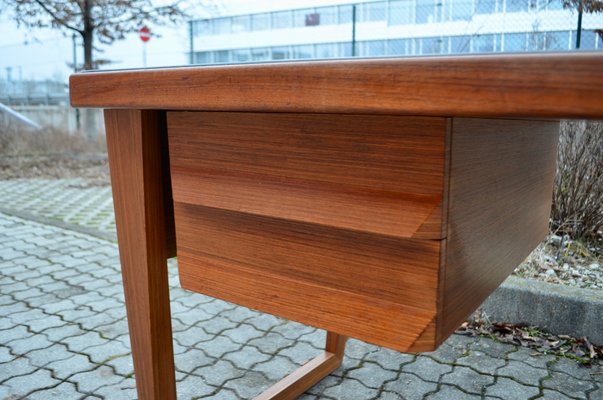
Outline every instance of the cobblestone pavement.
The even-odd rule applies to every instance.
[[[86,228],[92,228],[103,233],[114,236],[115,225],[111,190],[110,186],[90,186],[87,180],[75,178],[73,179],[34,179],[0,180],[0,208],[9,211],[15,211],[64,222],[69,224]]]
[[[136,397],[117,249],[114,243],[58,227],[0,214],[0,399],[132,399]],[[438,351],[418,355],[402,354],[354,340],[348,341],[344,365],[304,395],[303,399],[532,399],[603,399],[603,374],[600,366],[591,369],[580,367],[573,361],[549,355],[535,356],[531,350],[504,344],[488,339],[453,335]],[[318,353],[323,348],[324,332],[184,290],[179,287],[175,262],[169,266],[178,394],[180,398],[248,399],[252,397]]]

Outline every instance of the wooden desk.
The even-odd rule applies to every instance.
[[[444,57],[280,63],[83,73],[71,76],[72,106],[104,108],[107,139],[126,302],[138,392],[140,399],[174,399],[175,386],[166,259],[177,255],[182,287],[328,330],[326,352],[263,394],[260,398],[294,398],[340,365],[347,336],[402,351],[433,351],[485,299],[546,235],[555,167],[559,118],[603,118],[603,54],[571,54]]]

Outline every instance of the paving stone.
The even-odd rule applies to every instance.
[[[279,355],[289,357],[294,363],[301,364],[306,362],[319,355],[322,351],[317,350],[312,346],[306,343],[302,342],[290,342],[291,346],[284,348],[278,352]]]
[[[63,382],[58,385],[52,388],[40,390],[28,395],[26,400],[47,400],[54,399],[61,400],[74,399],[78,399],[82,397],[82,394],[77,391],[75,384],[68,382]]]
[[[497,371],[497,376],[502,376],[509,377],[523,384],[536,386],[540,386],[540,381],[548,375],[548,371],[545,369],[538,369],[517,361],[510,360],[507,365]]]
[[[40,332],[44,331],[49,328],[53,328],[62,326],[67,324],[62,319],[55,315],[48,315],[44,314],[44,317],[39,319],[33,320],[26,323],[32,331],[36,332]]]
[[[24,338],[33,336],[34,334],[29,332],[26,326],[21,325],[17,326],[14,326],[8,329],[5,329],[0,332],[0,339],[4,345],[12,341]]]
[[[133,364],[133,360],[131,354],[130,354],[120,357],[113,358],[104,362],[113,368],[116,373],[124,377],[133,375],[134,371]],[[181,368],[177,363],[175,368]]]
[[[573,399],[559,392],[550,390],[548,389],[543,389],[542,393],[542,397],[539,397],[539,399],[548,400],[566,400]],[[598,399],[596,398],[592,398],[591,396],[591,399]]]
[[[260,363],[254,366],[254,370],[262,373],[271,380],[275,382],[283,378],[287,375],[296,370],[298,367],[296,364],[292,363],[290,359],[280,356],[275,356],[268,360]]]
[[[38,367],[43,367],[50,363],[54,361],[66,359],[72,357],[75,353],[70,352],[65,345],[61,344],[53,344],[52,346],[43,349],[35,350],[27,354],[27,358],[29,359],[32,364]]]
[[[549,389],[555,390],[570,396],[581,399],[587,399],[587,392],[595,389],[595,385],[591,381],[581,380],[567,374],[559,372],[551,372],[551,377],[542,382],[542,386]]]
[[[94,316],[96,313],[86,306],[79,305],[75,307],[77,308],[62,310],[55,313],[58,315],[65,321],[72,323],[82,318]]]
[[[428,396],[428,399],[433,400],[468,400],[473,399],[478,400],[482,398],[481,395],[469,394],[464,392],[453,386],[446,385],[442,385],[440,389],[435,393]]]
[[[561,357],[560,356],[556,362],[551,364],[550,369],[557,372],[562,372],[570,375],[578,379],[583,380],[590,380],[593,369],[585,366],[573,360]]]
[[[603,386],[599,385],[599,387],[595,390],[591,392],[590,392],[588,396],[589,400],[598,400],[603,399]]]
[[[65,379],[75,374],[79,373],[83,371],[88,371],[93,369],[97,366],[89,361],[88,357],[81,354],[73,354],[70,358],[54,361],[45,366],[52,370],[57,377],[61,379]]]
[[[95,363],[103,363],[109,359],[128,354],[130,353],[130,349],[124,345],[121,341],[117,340],[111,340],[113,341],[108,341],[100,345],[88,347],[81,351],[81,353],[89,356],[91,360]]]
[[[202,377],[194,375],[188,375],[181,381],[177,383],[177,395],[178,399],[189,399],[196,398],[202,396],[208,396],[212,394],[216,391],[216,388],[205,383]]]
[[[364,385],[370,388],[379,389],[383,384],[383,382],[393,380],[397,378],[397,372],[386,370],[376,363],[365,362],[361,364],[360,368],[354,369],[348,372],[346,378],[348,377],[360,381]]]
[[[395,381],[388,382],[384,387],[387,391],[401,394],[406,400],[418,400],[423,399],[426,394],[436,390],[437,388],[437,384],[432,382],[427,382],[414,375],[407,373],[401,372]]]
[[[11,359],[7,362],[0,364],[0,383],[8,380],[12,377],[30,374],[37,369],[27,358],[23,357],[20,357]]]
[[[115,400],[131,400],[137,398],[136,385],[134,378],[126,378],[115,384],[107,385],[95,390],[95,394],[102,396],[106,399]]]
[[[191,309],[187,309],[186,311],[176,314],[172,314],[172,318],[187,326],[192,326],[196,324],[204,325],[203,322],[210,320],[214,317],[213,315],[205,312],[199,308]],[[224,326],[224,330],[236,325],[229,321],[225,320],[228,321],[226,326]]]
[[[478,340],[469,345],[472,350],[481,352],[486,354],[491,357],[503,360],[507,358],[507,355],[517,350],[517,346],[505,343],[498,342],[494,340]]]
[[[184,372],[189,373],[200,367],[214,364],[217,360],[216,358],[208,357],[203,351],[196,349],[188,349],[185,353],[179,354],[175,356],[175,360],[176,368]]]
[[[244,376],[244,371],[237,368],[230,362],[222,360],[218,360],[216,363],[208,366],[204,366],[194,370],[191,374],[204,378],[208,384],[218,387],[222,386],[226,380]]]
[[[305,325],[293,322],[287,322],[272,329],[272,332],[278,333],[287,339],[292,340],[296,340],[302,337],[303,335],[312,333],[316,331],[316,329]],[[321,332],[322,336],[325,336],[324,332]],[[323,344],[325,339],[323,337]]]
[[[267,314],[262,314],[251,317],[245,320],[246,323],[251,324],[258,329],[262,331],[267,331],[271,329],[284,323],[285,321],[275,316]]]
[[[427,357],[420,356],[412,363],[403,366],[402,371],[406,373],[411,373],[415,374],[425,381],[438,382],[441,375],[453,371],[453,366],[441,364],[434,361]]]
[[[27,311],[14,313],[6,314],[11,321],[16,325],[21,324],[27,325],[29,322],[45,318],[47,315],[39,309],[28,309]]]
[[[229,360],[237,367],[243,370],[250,370],[255,364],[269,360],[271,357],[258,351],[255,347],[251,346],[245,346],[239,350],[234,352],[228,353],[224,356],[224,359]]]
[[[60,382],[60,381],[52,377],[50,371],[45,369],[39,369],[36,371],[26,375],[16,376],[2,383],[3,385],[11,388],[16,392],[24,396],[33,391],[57,386]]]
[[[253,398],[258,395],[271,386],[273,382],[269,381],[263,374],[255,371],[246,371],[243,375],[227,382],[224,386],[224,388],[229,388],[236,392],[239,397],[246,399]]]
[[[480,395],[484,390],[485,387],[495,382],[494,376],[480,374],[466,367],[456,366],[452,372],[443,376],[440,382],[457,386],[466,392]]]
[[[223,336],[218,336],[210,341],[201,343],[201,344],[194,346],[203,350],[208,356],[216,358],[222,358],[225,353],[239,350],[243,345],[235,343],[228,338]]]
[[[264,335],[265,333],[256,329],[256,328],[251,325],[247,324],[241,324],[241,325],[223,332],[222,335],[228,336],[234,343],[244,344],[248,342],[252,339],[260,337]]]
[[[12,353],[20,355],[23,355],[34,350],[43,349],[47,348],[54,343],[50,342],[44,334],[35,334],[23,338],[14,340],[9,343],[10,348]]]
[[[357,380],[351,379],[345,379],[338,385],[329,387],[322,392],[327,396],[333,397],[337,399],[358,399],[358,400],[374,398],[378,393],[377,390],[367,387]]]
[[[457,364],[470,367],[482,373],[489,374],[494,374],[497,369],[503,367],[506,363],[505,359],[500,359],[494,358],[480,351],[475,350],[471,350],[469,354],[465,357],[457,358]]]
[[[213,301],[203,304],[201,308],[203,311],[209,314],[219,316],[223,312],[230,310],[236,307],[235,305],[226,302],[218,299],[214,299]]]
[[[79,336],[69,337],[61,341],[66,344],[71,351],[77,352],[81,352],[84,350],[93,346],[101,345],[110,342],[106,339],[102,339],[97,332],[87,332],[84,334]]]
[[[74,374],[69,379],[69,381],[76,383],[80,391],[90,393],[94,392],[101,387],[117,384],[123,380],[123,377],[114,374],[112,368],[105,366],[101,366],[91,371]]]
[[[515,360],[520,361],[535,368],[542,369],[546,369],[549,364],[556,362],[557,358],[553,355],[540,354],[529,348],[518,347],[516,351],[512,352],[507,355],[508,360]]]
[[[54,342],[60,342],[69,337],[78,336],[84,334],[85,331],[81,330],[77,324],[71,323],[67,323],[67,324],[57,327],[47,329],[43,331],[43,334],[50,340]]]
[[[258,348],[263,352],[267,354],[276,354],[281,349],[288,347],[292,345],[291,341],[278,334],[271,332],[262,337],[250,340],[248,344],[252,345]]]
[[[412,354],[402,353],[392,350],[384,348],[377,348],[379,349],[368,354],[364,359],[366,361],[370,361],[378,363],[382,367],[394,371],[399,371],[403,366],[412,362],[415,360],[416,356]]]
[[[536,387],[523,385],[508,378],[499,377],[495,384],[486,388],[486,394],[490,396],[494,396],[506,399],[528,399],[539,394],[539,389]]]
[[[343,379],[340,377],[332,375],[328,375],[315,385],[308,390],[307,393],[315,395],[320,398],[328,398],[324,393],[328,388],[339,385],[343,382]]]
[[[129,331],[127,320],[126,318],[116,321],[112,320],[111,323],[103,325],[96,326],[95,331],[99,332],[103,337],[113,339],[123,335],[128,335]]]
[[[214,334],[221,334],[225,331],[237,327],[237,323],[233,322],[226,318],[220,316],[216,316],[211,319],[212,324],[203,324],[203,328],[209,333]]]
[[[346,356],[359,360],[364,358],[368,352],[378,351],[377,347],[361,341],[354,339],[348,339],[346,345]]]
[[[14,356],[11,355],[9,351],[8,347],[0,346],[0,363],[5,363],[14,359]]]

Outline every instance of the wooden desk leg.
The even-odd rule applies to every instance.
[[[331,332],[327,332],[326,344],[324,353],[314,358],[255,398],[255,400],[292,400],[296,399],[307,390],[313,386],[340,366],[343,359],[345,347],[346,337]]]
[[[161,159],[161,135],[165,134],[165,115],[157,111],[125,110],[105,110],[105,120],[107,141],[119,247],[129,329],[138,395],[140,400],[176,400],[176,393],[167,268],[166,234]]]

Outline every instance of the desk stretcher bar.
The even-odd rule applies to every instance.
[[[84,73],[71,76],[71,94],[74,107],[104,107],[121,260],[138,392],[141,399],[171,399],[175,394],[166,258],[177,255],[182,287],[327,330],[326,351],[261,395],[260,399],[293,399],[340,365],[347,336],[401,351],[433,351],[491,293],[546,235],[555,167],[559,118],[603,118],[603,54],[570,54],[358,60],[197,67]]]

